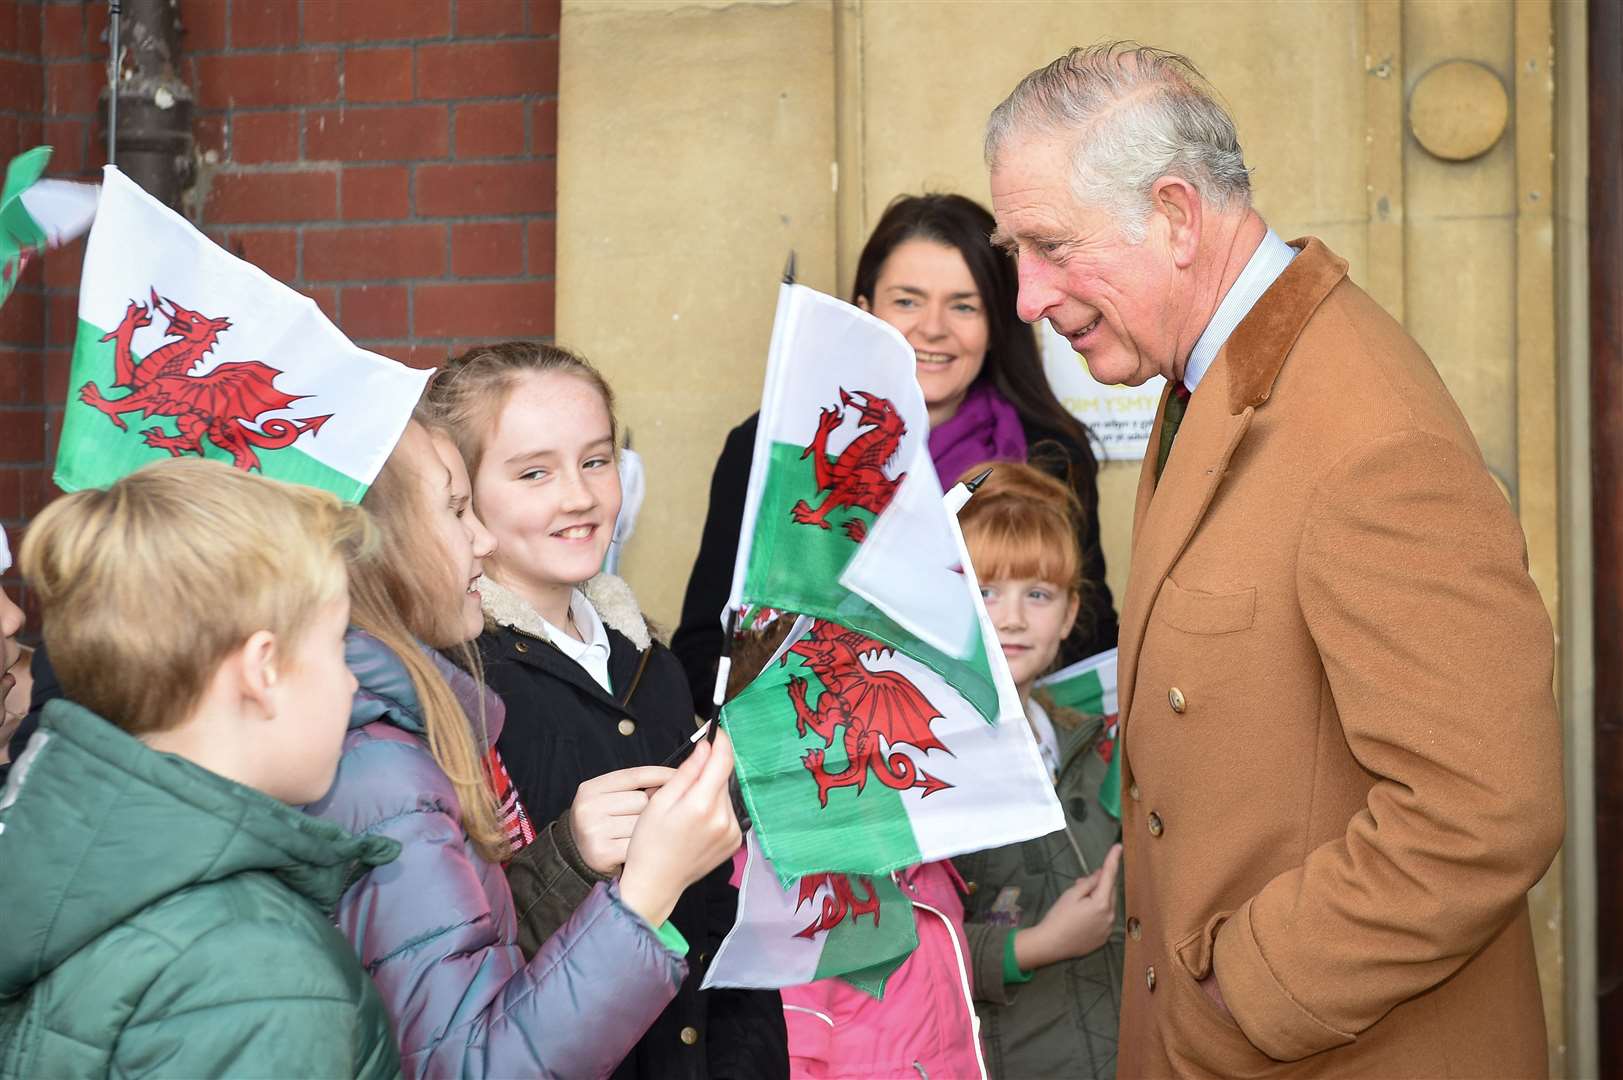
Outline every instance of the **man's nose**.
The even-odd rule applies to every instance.
[[[1016,307],[1018,316],[1025,322],[1034,323],[1062,297],[1052,282],[1052,268],[1043,261],[1025,253],[1017,254],[1017,269],[1018,291]]]

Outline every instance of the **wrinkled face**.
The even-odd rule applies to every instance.
[[[347,596],[322,607],[290,652],[276,657],[277,678],[274,685],[276,716],[268,750],[277,764],[265,770],[264,792],[296,806],[321,800],[333,784],[357,684],[345,661],[344,638],[349,619],[349,602]]]
[[[1052,667],[1061,644],[1074,625],[1080,598],[1059,584],[1034,578],[1003,578],[984,582],[981,589],[984,602],[997,633],[1014,682],[1022,694],[1028,694],[1034,682]]]
[[[428,642],[441,648],[475,639],[483,629],[481,597],[474,584],[482,574],[484,561],[494,552],[495,541],[473,509],[471,484],[463,459],[451,440],[437,433],[426,438],[427,453],[416,473],[423,486],[417,503],[429,511],[423,525],[433,531],[446,558],[447,571],[454,588],[454,596],[447,596],[440,610],[456,612],[456,620],[443,623],[448,640]]]
[[[861,297],[859,304],[900,331],[915,350],[917,379],[934,422],[951,418],[983,368],[989,341],[989,325],[983,301],[963,255],[953,246],[921,238],[900,243],[881,265],[871,301]]]
[[[474,494],[498,546],[492,565],[495,576],[515,587],[545,592],[581,584],[599,572],[612,536],[622,497],[615,461],[611,419],[602,396],[593,384],[572,373],[528,373],[520,378],[497,417],[474,481]]]
[[[1167,243],[1166,218],[1152,211],[1145,240],[1135,246],[1124,237],[1111,215],[1100,209],[1078,205],[1068,185],[1072,167],[1064,140],[1035,135],[1007,146],[991,175],[993,211],[998,225],[995,241],[1013,252],[1019,270],[1018,314],[1028,323],[1044,318],[1086,358],[1092,376],[1101,383],[1139,385],[1157,374],[1171,374],[1178,345],[1179,277]]]

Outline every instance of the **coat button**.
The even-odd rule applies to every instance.
[[[1160,837],[1165,829],[1162,820],[1157,812],[1151,811],[1148,816],[1147,821],[1148,830],[1152,837]]]
[[[1129,785],[1129,796],[1134,801],[1138,801],[1140,798],[1140,793],[1139,788],[1135,781]]]
[[[695,1045],[699,1038],[699,1033],[694,1027],[688,1026],[681,1029],[679,1037],[682,1043],[689,1046]]]
[[[1135,917],[1129,917],[1127,924],[1127,931],[1130,937],[1135,941],[1141,939],[1141,922]]]
[[[965,894],[972,896],[977,892],[978,884],[974,881],[967,881],[965,884]]]
[[[1086,798],[1082,796],[1074,796],[1067,800],[1066,808],[1071,818],[1078,823],[1085,822],[1088,811],[1088,806]]]
[[[636,731],[636,725],[630,718],[622,718],[617,725],[617,729],[620,734],[624,736],[630,736]]]
[[[1146,984],[1148,992],[1153,994],[1156,988],[1157,979],[1155,969],[1153,965],[1147,967],[1146,972]]]
[[[516,652],[523,654],[529,652],[529,647],[527,643],[523,641],[519,641],[514,643],[514,648]]]
[[[1168,698],[1169,704],[1173,712],[1180,715],[1185,713],[1187,704],[1184,694],[1179,687],[1173,686],[1168,693]]]

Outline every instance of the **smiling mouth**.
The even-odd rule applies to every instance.
[[[597,526],[589,524],[568,527],[551,533],[553,537],[568,541],[577,541],[587,539],[595,533]]]
[[[916,351],[916,360],[918,364],[926,366],[948,366],[957,358],[951,354]]]
[[[1100,325],[1102,321],[1102,314],[1096,315],[1095,319],[1079,330],[1066,336],[1073,344],[1082,341],[1092,334]]]

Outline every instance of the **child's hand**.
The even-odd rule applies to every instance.
[[[1108,940],[1114,924],[1116,911],[1116,884],[1121,857],[1121,845],[1112,846],[1103,865],[1094,873],[1079,879],[1060,896],[1035,927],[1017,932],[1015,943],[1016,960],[1022,970],[1029,972],[1056,962],[1086,955],[1100,947]]]
[[[697,742],[692,753],[649,800],[632,833],[620,884],[622,901],[655,927],[665,922],[682,891],[732,855],[741,842],[741,833],[732,808],[728,785],[734,763],[730,740],[725,732],[717,732],[714,743]]]
[[[617,873],[626,860],[628,845],[640,815],[648,805],[650,794],[668,781],[675,773],[674,769],[661,766],[641,766],[616,771],[596,777],[581,784],[570,809],[570,827],[578,850],[587,866],[601,874]]]

